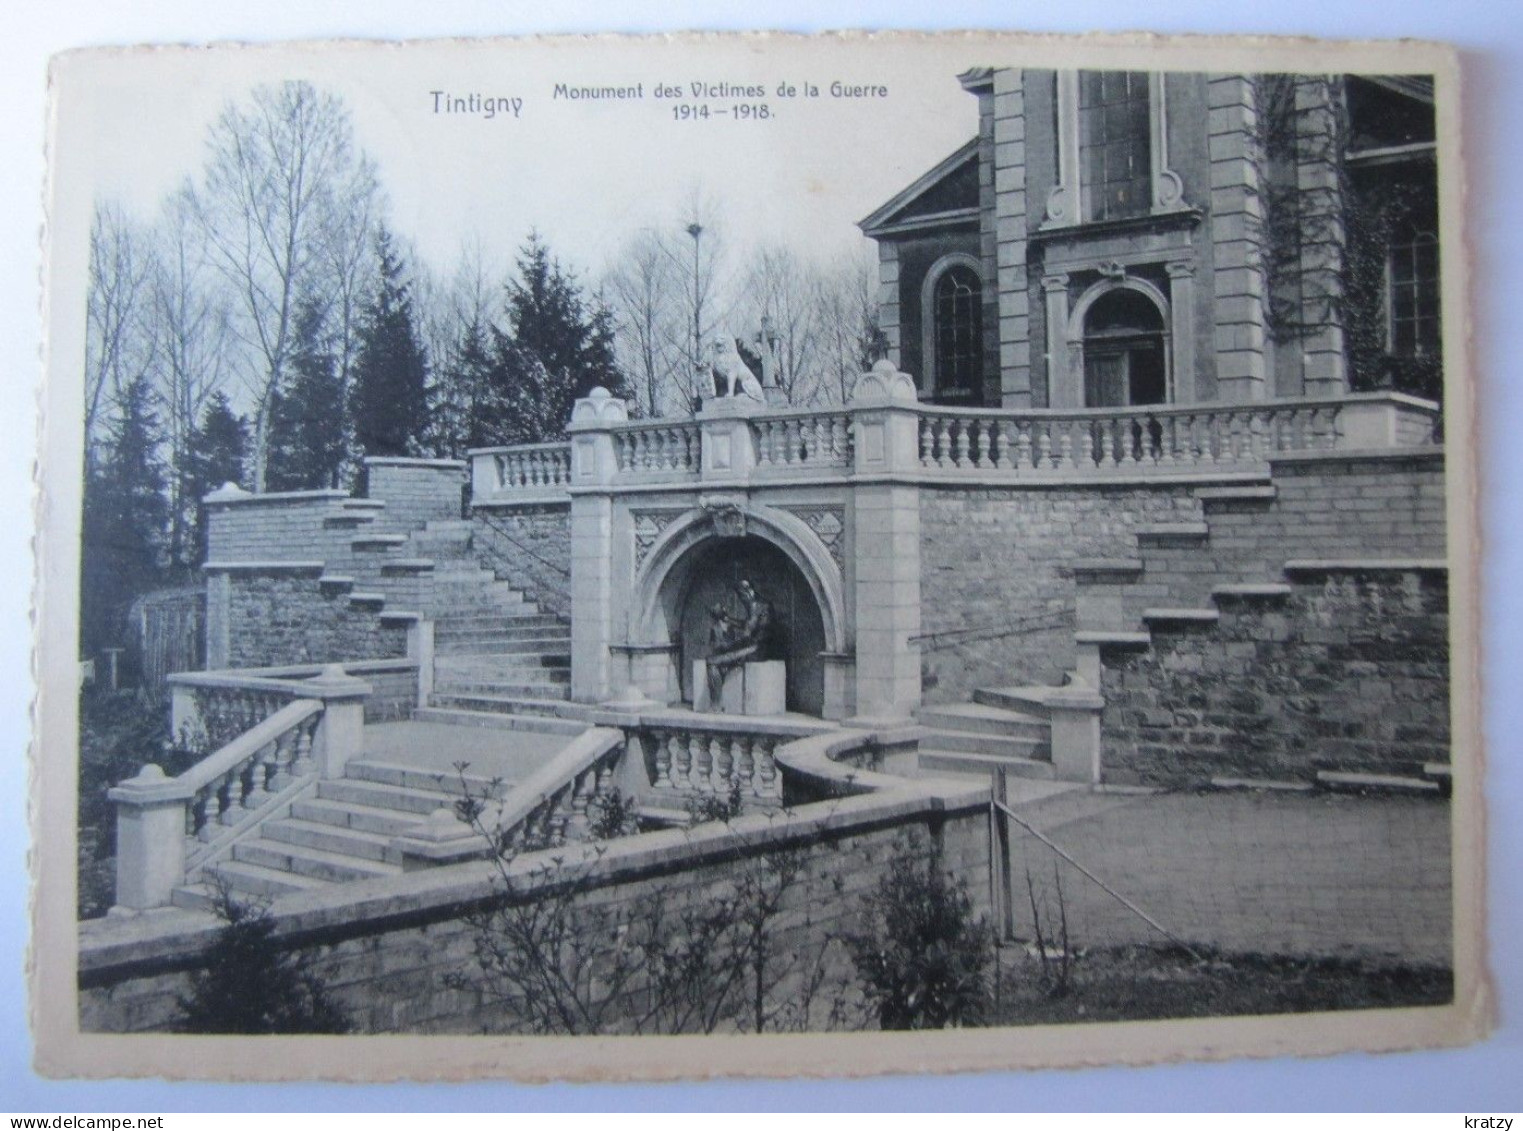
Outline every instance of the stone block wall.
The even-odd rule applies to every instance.
[[[977,687],[1056,682],[1074,666],[1073,622],[1051,623],[1074,612],[1077,593],[1071,566],[1076,559],[1132,557],[1136,552],[1135,529],[1141,524],[1200,521],[1199,505],[1187,485],[1105,486],[1080,485],[1046,488],[921,489],[921,646],[924,700],[931,703],[965,701]],[[1051,626],[1031,630],[1033,617]]]
[[[248,667],[281,664],[326,663],[349,659],[378,659],[404,656],[406,648],[405,628],[381,624],[373,609],[351,607],[347,591],[322,587],[316,576],[288,571],[237,571],[223,588],[214,582],[211,588],[216,606],[208,620],[226,626],[226,655],[215,657],[214,667]]]
[[[467,480],[467,466],[464,461],[392,458],[366,458],[365,465],[368,479],[367,494],[369,498],[384,501],[386,522],[389,529],[404,533],[422,528],[429,521],[460,519],[463,490]]]
[[[252,495],[240,493],[230,498],[211,497],[206,504],[208,520],[208,560],[214,562],[290,561],[295,560],[325,561],[339,546],[346,546],[352,531],[330,524],[344,513],[345,492],[333,490]]]
[[[1295,572],[1290,596],[1218,598],[1219,624],[1154,624],[1151,648],[1135,651],[1107,647],[1102,655],[1104,778],[1111,782],[1188,786],[1219,775],[1309,781],[1321,770],[1412,773],[1424,763],[1449,761],[1448,575],[1442,570],[1329,568],[1318,572]]]
[[[497,571],[499,577],[532,594],[544,611],[568,617],[571,611],[570,586],[571,542],[570,506],[566,504],[539,504],[509,507],[475,508],[472,517],[473,543],[482,566]]]
[[[850,962],[840,944],[826,941],[860,922],[862,903],[901,852],[932,859],[965,882],[977,915],[990,910],[987,802],[942,807],[928,789],[917,795],[880,795],[801,807],[783,818],[742,818],[728,825],[626,838],[585,854],[589,867],[572,900],[577,912],[650,907],[659,897],[665,922],[678,922],[684,910],[709,908],[745,868],[762,867],[764,854],[791,847],[802,853],[802,867],[784,896],[774,926],[780,956],[798,948],[825,955],[833,973],[850,977]],[[505,1019],[474,990],[448,986],[450,976],[473,974],[476,933],[461,917],[495,892],[490,864],[474,863],[412,873],[395,882],[392,896],[356,899],[337,888],[288,900],[277,934],[305,958],[362,1033],[476,1033],[501,1029]],[[122,924],[99,919],[86,926],[81,948],[80,1028],[88,1032],[137,1032],[167,1029],[176,1015],[176,1003],[216,927],[211,922],[173,938],[118,937],[131,931]],[[797,969],[773,989],[776,1001],[798,996]],[[579,850],[561,850],[576,863]]]

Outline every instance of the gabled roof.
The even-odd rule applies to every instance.
[[[857,226],[870,237],[885,231],[912,214],[930,221],[938,218],[961,219],[964,207],[946,208],[942,206],[932,209],[915,209],[916,202],[923,202],[939,188],[945,186],[971,165],[976,171],[979,139],[975,136],[859,222]],[[967,206],[977,210],[976,196]],[[976,172],[974,183],[976,193]]]

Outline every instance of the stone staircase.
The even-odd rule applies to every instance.
[[[1038,695],[1022,695],[1021,689],[980,689],[974,693],[974,702],[923,706],[917,710],[917,721],[928,731],[920,740],[919,767],[926,771],[988,775],[999,769],[1018,777],[1050,779],[1054,776],[1050,745],[1050,725]]]
[[[349,764],[342,779],[317,782],[306,796],[294,800],[283,814],[263,821],[253,834],[234,843],[226,857],[203,868],[197,877],[174,891],[173,904],[188,909],[214,909],[220,887],[237,899],[267,900],[337,884],[401,875],[401,855],[391,846],[392,838],[407,831],[439,809],[452,806],[461,795],[460,774],[366,758]],[[464,780],[475,796],[487,789],[501,796],[513,782],[466,773]]]

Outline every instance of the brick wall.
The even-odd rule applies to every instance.
[[[462,495],[467,476],[465,461],[385,458],[368,458],[365,463],[368,480],[367,494],[369,498],[384,501],[387,528],[402,533],[420,529],[429,521],[460,519]]]
[[[230,576],[226,597],[226,620],[229,653],[224,666],[241,667],[281,664],[324,663],[348,659],[377,659],[405,655],[406,629],[382,624],[372,609],[351,608],[346,590],[325,590],[315,577],[285,572],[237,572]]]
[[[569,504],[540,504],[526,506],[478,508],[473,512],[473,543],[482,566],[497,571],[499,577],[532,594],[543,610],[565,616],[570,616],[570,580],[571,544]]]
[[[1073,623],[1030,631],[1017,622],[1030,617],[1072,614],[1077,596],[1071,566],[1075,558],[1130,557],[1136,553],[1135,528],[1140,524],[1199,520],[1199,505],[1186,486],[1110,487],[1079,485],[1061,488],[921,490],[921,633],[932,637],[922,642],[923,695],[928,703],[966,700],[977,687],[1056,682],[1074,666]]]
[[[667,921],[677,922],[685,909],[708,909],[741,869],[759,865],[764,854],[793,846],[803,853],[803,869],[787,891],[774,925],[779,956],[798,948],[818,952],[830,935],[857,926],[863,896],[873,889],[899,851],[930,857],[965,881],[978,914],[989,913],[988,807],[982,803],[941,809],[933,788],[800,807],[785,817],[745,818],[684,833],[656,833],[609,842],[596,852],[559,849],[570,861],[589,860],[586,886],[575,897],[578,908],[648,906],[659,891]],[[396,893],[356,899],[337,887],[287,900],[278,930],[290,947],[300,951],[361,1032],[483,1032],[501,1028],[504,1019],[473,990],[449,987],[448,976],[473,973],[476,934],[460,917],[494,892],[490,865],[474,863],[409,874],[394,882]],[[210,940],[215,924],[151,940],[112,920],[87,923],[81,946],[80,1025],[85,1032],[129,1032],[165,1029],[176,1015],[176,996],[185,993],[198,954]],[[774,1000],[798,999],[797,973],[773,986]],[[838,943],[827,952],[834,974],[848,975],[850,964]]]
[[[1447,576],[1443,571],[1334,569],[1293,575],[1290,597],[1219,599],[1219,624],[1154,626],[1150,650],[1105,649],[1102,688],[1107,702],[1102,718],[1104,777],[1109,781],[1187,786],[1217,775],[1309,781],[1320,770],[1409,773],[1425,762],[1448,762],[1449,718]]]

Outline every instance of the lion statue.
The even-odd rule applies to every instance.
[[[734,338],[726,334],[719,334],[713,339],[711,347],[711,363],[713,371],[727,388],[727,395],[733,397],[746,397],[760,402],[764,400],[762,386],[740,355]]]

